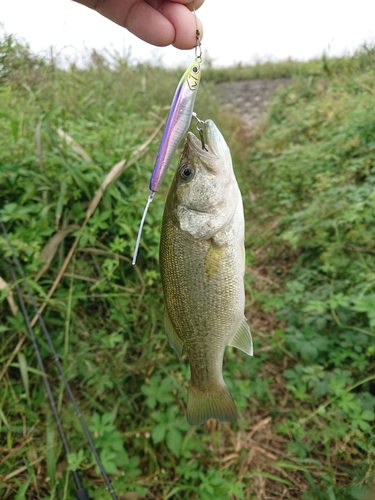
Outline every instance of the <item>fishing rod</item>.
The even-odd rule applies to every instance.
[[[53,359],[58,368],[60,375],[84,434],[100,470],[109,492],[113,500],[117,500],[117,497],[103,465],[81,413],[64,371],[54,347],[49,333],[42,317],[39,313],[37,304],[32,293],[21,265],[10,239],[4,223],[0,220],[0,226],[11,251],[13,261],[24,284],[33,307],[37,315],[40,325],[53,357]],[[17,279],[15,271],[11,262],[8,258],[7,261],[11,275],[15,285],[21,308],[40,369],[49,400],[52,411],[54,415],[63,444],[66,456],[70,453],[70,449],[53,396],[34,331],[31,324]],[[78,500],[90,500],[88,493],[82,486],[77,470],[72,471],[77,490],[76,495]]]
[[[14,282],[20,305],[31,341],[37,358],[37,360],[48,397],[53,414],[56,422],[66,455],[71,453],[65,432],[64,432],[59,414],[57,408],[46,373],[45,369],[36,340],[35,334],[31,325],[30,321],[22,295],[13,266],[9,260],[7,260],[8,265],[12,278]],[[73,477],[76,485],[77,490],[76,495],[78,500],[90,500],[87,491],[82,486],[77,470],[72,470]]]

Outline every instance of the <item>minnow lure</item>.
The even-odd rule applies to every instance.
[[[151,194],[155,193],[159,188],[170,164],[179,144],[188,131],[190,124],[201,73],[199,61],[195,60],[186,71],[181,80],[176,90],[173,100],[160,146],[151,178],[150,185]]]
[[[158,191],[179,144],[188,131],[193,116],[197,118],[193,111],[196,96],[199,85],[201,74],[200,64],[201,60],[201,54],[196,54],[195,60],[184,73],[177,87],[171,106],[166,125],[160,145],[150,182],[150,193],[141,221],[138,234],[132,263],[135,264],[144,222],[150,204],[156,191]]]

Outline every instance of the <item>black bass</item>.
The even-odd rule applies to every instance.
[[[189,423],[193,425],[201,424],[211,417],[223,421],[235,421],[237,417],[236,405],[222,377],[222,367],[225,348],[228,344],[240,349],[249,355],[253,354],[252,339],[249,327],[244,316],[245,298],[243,279],[245,268],[244,233],[244,220],[242,198],[233,170],[230,152],[226,142],[213,121],[207,119],[205,126],[207,136],[206,147],[208,151],[202,149],[202,143],[192,133],[188,134],[183,152],[167,198],[163,219],[160,246],[160,264],[165,304],[165,327],[169,342],[180,359],[184,348],[190,364],[191,374],[186,415]]]

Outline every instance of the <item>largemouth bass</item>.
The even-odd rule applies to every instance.
[[[245,298],[243,278],[245,267],[244,234],[244,220],[242,198],[233,170],[230,152],[225,140],[212,120],[206,120],[205,127],[207,136],[206,151],[202,148],[202,144],[192,133],[188,134],[183,152],[167,198],[163,219],[160,248],[160,264],[165,306],[165,327],[169,342],[180,359],[185,348],[191,370],[186,414],[188,422],[193,425],[201,424],[211,417],[223,421],[235,421],[237,417],[236,405],[222,377],[222,367],[225,348],[228,344],[240,349],[249,355],[253,354],[251,333],[244,314]]]

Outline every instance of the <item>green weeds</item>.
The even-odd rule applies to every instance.
[[[204,499],[296,498],[333,500],[372,499],[374,469],[375,305],[374,231],[375,133],[372,116],[375,105],[373,50],[365,48],[354,57],[301,64],[267,65],[241,71],[244,77],[294,76],[294,80],[278,94],[258,135],[245,151],[238,122],[219,113],[212,81],[240,74],[224,72],[220,77],[207,67],[195,107],[201,118],[214,118],[230,143],[244,199],[247,227],[247,311],[254,334],[255,358],[249,359],[228,347],[223,373],[240,411],[239,422],[231,426],[211,421],[201,428],[188,427],[184,413],[188,375],[187,363],[178,363],[168,344],[163,327],[163,307],[158,265],[159,233],[166,192],[173,168],[152,204],[145,225],[137,266],[132,266],[131,259],[140,220],[148,194],[148,185],[161,134],[160,129],[181,73],[145,66],[131,66],[125,57],[93,58],[87,68],[62,71],[52,62],[40,60],[14,38],[4,35],[0,43],[0,214],[27,275],[96,446],[119,498]],[[68,457],[64,457],[22,317],[15,304],[5,259],[0,259],[0,386],[0,497],[73,499],[74,487],[70,471],[78,468],[93,500],[108,496],[58,377],[52,358],[38,327],[34,327],[72,451]],[[0,237],[1,256],[10,255],[5,239]]]
[[[270,109],[268,123],[250,153],[251,168],[259,191],[259,203],[256,209],[263,219],[273,220],[272,245],[266,255],[270,271],[281,285],[278,294],[260,298],[265,309],[272,311],[284,324],[282,336],[285,347],[295,361],[284,373],[287,389],[305,414],[292,423],[287,421],[279,430],[293,437],[290,448],[302,459],[322,453],[321,446],[325,445],[325,453],[332,461],[338,450],[358,466],[374,459],[374,354],[375,337],[373,304],[374,290],[374,173],[374,130],[370,110],[375,105],[374,92],[373,50],[361,54],[362,62],[368,56],[368,67],[359,72],[332,74],[327,78],[301,78],[280,93]],[[327,498],[323,493],[319,493],[309,480],[313,498]],[[333,484],[329,489],[332,499],[342,491]],[[337,472],[331,468],[331,479]]]

